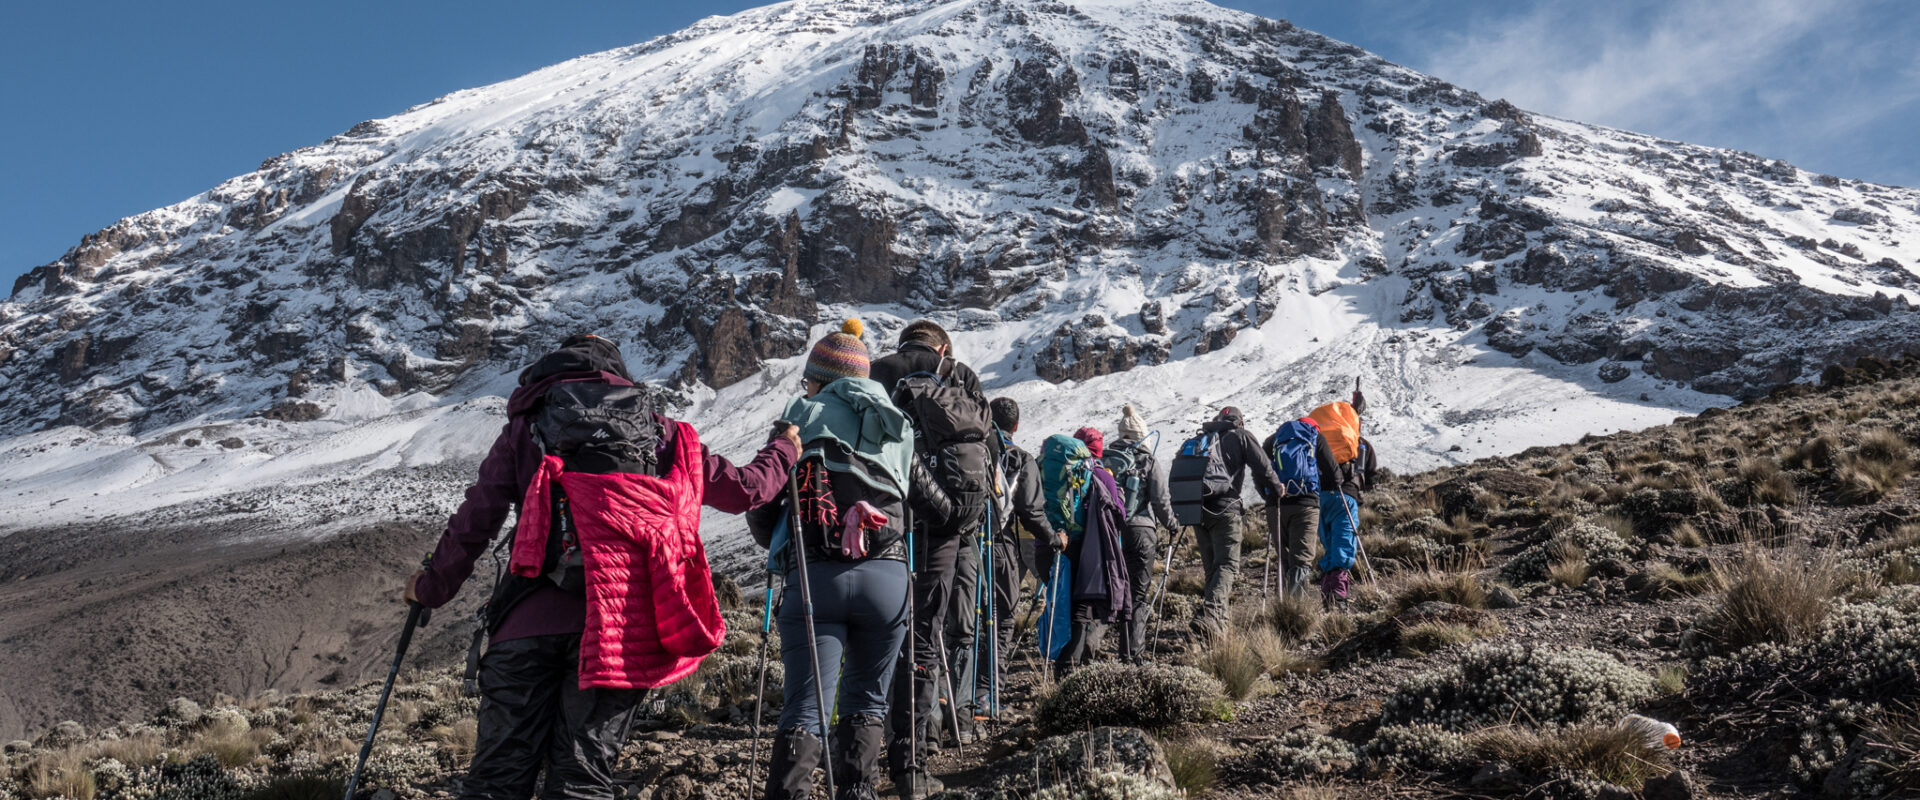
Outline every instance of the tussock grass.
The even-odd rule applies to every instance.
[[[1685,665],[1666,665],[1658,668],[1654,673],[1654,684],[1656,692],[1663,696],[1669,696],[1678,695],[1684,692],[1690,672]]]
[[[1211,792],[1219,781],[1218,762],[1226,750],[1225,746],[1216,740],[1200,736],[1192,736],[1163,742],[1163,748],[1175,785],[1192,797],[1202,797]]]
[[[92,774],[85,764],[86,752],[82,747],[71,747],[40,758],[27,769],[24,782],[27,798],[71,798],[75,800],[93,800],[98,790]]]
[[[1399,589],[1392,597],[1390,611],[1397,613],[1426,602],[1437,601],[1478,609],[1486,608],[1488,590],[1478,578],[1468,572],[1451,572],[1430,568],[1423,572],[1401,578]]]
[[[1309,639],[1320,628],[1325,616],[1316,597],[1283,595],[1270,604],[1267,617],[1274,631],[1282,637],[1285,642],[1298,643]]]
[[[1551,582],[1567,587],[1577,587],[1583,585],[1589,577],[1590,569],[1586,552],[1579,546],[1563,540],[1554,541],[1551,551],[1552,560],[1548,567],[1548,577]]]
[[[1400,633],[1400,649],[1403,655],[1410,657],[1420,657],[1440,650],[1502,633],[1505,628],[1496,623],[1480,627],[1458,624],[1428,622],[1408,627]]]
[[[1712,570],[1689,574],[1667,562],[1659,562],[1650,566],[1646,572],[1648,596],[1659,598],[1669,598],[1699,595],[1719,590],[1724,586],[1722,573]]]
[[[1696,622],[1696,631],[1719,652],[1732,652],[1758,643],[1797,643],[1816,631],[1826,618],[1834,600],[1846,587],[1847,580],[1837,558],[1830,552],[1819,552],[1800,547],[1772,550],[1749,544],[1735,563],[1716,567],[1719,581],[1727,587],[1719,605]]]
[[[1487,729],[1472,735],[1470,745],[1477,754],[1488,759],[1501,758],[1531,774],[1548,774],[1561,770],[1590,775],[1603,781],[1636,790],[1643,786],[1646,780],[1670,772],[1665,751],[1647,743],[1641,733],[1618,726],[1582,725],[1547,729],[1504,727]]]

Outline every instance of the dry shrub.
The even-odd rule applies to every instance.
[[[1657,668],[1653,674],[1655,691],[1662,696],[1678,695],[1685,691],[1687,679],[1691,673],[1685,665],[1668,665]]]
[[[1399,645],[1402,654],[1408,657],[1420,657],[1450,647],[1466,643],[1504,632],[1504,627],[1495,622],[1482,626],[1433,622],[1427,622],[1411,626],[1401,631]]]
[[[1877,428],[1861,437],[1857,446],[1844,458],[1835,475],[1837,483],[1836,495],[1843,501],[1859,504],[1877,502],[1893,492],[1913,472],[1909,445],[1900,435],[1889,429]]]
[[[1589,577],[1590,569],[1585,550],[1577,545],[1564,540],[1555,540],[1550,548],[1550,560],[1547,570],[1548,580],[1566,587],[1577,587],[1583,585]]]
[[[1778,463],[1771,458],[1755,456],[1741,459],[1737,466],[1737,475],[1748,484],[1751,503],[1773,506],[1795,506],[1798,502],[1797,488],[1791,479],[1780,472]]]
[[[76,800],[92,800],[98,792],[94,778],[85,763],[86,753],[82,747],[75,746],[55,751],[36,760],[25,774],[26,794],[31,798],[72,798]]]
[[[1697,595],[1719,590],[1723,586],[1721,573],[1710,569],[1690,574],[1666,562],[1659,562],[1650,566],[1645,573],[1647,595],[1656,598],[1671,598]]]
[[[1325,616],[1317,599],[1302,595],[1282,595],[1274,600],[1269,607],[1268,619],[1273,628],[1286,642],[1297,643],[1309,639],[1321,625]]]
[[[1791,469],[1804,469],[1819,472],[1830,470],[1836,466],[1838,457],[1842,449],[1840,441],[1830,432],[1823,432],[1794,448],[1782,458],[1782,464]]]
[[[1342,641],[1353,635],[1358,625],[1352,614],[1342,612],[1326,613],[1321,621],[1319,635],[1322,640],[1330,644]]]
[[[1706,538],[1695,526],[1688,522],[1680,522],[1669,529],[1669,533],[1677,546],[1690,548],[1704,546],[1707,542]]]
[[[1470,745],[1476,753],[1487,759],[1503,759],[1528,773],[1541,776],[1562,773],[1590,776],[1609,783],[1637,790],[1649,779],[1668,773],[1667,751],[1646,739],[1644,734],[1627,726],[1611,725],[1576,725],[1543,729],[1499,727],[1478,732],[1471,737]]]
[[[1867,761],[1874,769],[1879,787],[1887,797],[1920,796],[1920,713],[1909,711],[1904,713],[1884,715],[1865,731]]]
[[[1177,787],[1194,797],[1205,796],[1218,782],[1218,762],[1228,749],[1216,740],[1199,736],[1191,736],[1163,742],[1163,748],[1171,774]]]
[[[1881,578],[1887,585],[1908,585],[1920,583],[1920,563],[1916,563],[1915,559],[1906,555],[1901,555],[1890,558],[1882,570]]]
[[[1390,609],[1395,614],[1423,603],[1437,601],[1477,609],[1485,608],[1487,603],[1487,589],[1478,578],[1468,572],[1449,572],[1431,569],[1402,578],[1398,592],[1393,597]]]
[[[1250,696],[1261,678],[1268,674],[1269,665],[1266,659],[1278,649],[1284,649],[1277,634],[1267,629],[1251,628],[1234,625],[1199,652],[1198,665],[1220,681],[1229,697],[1237,701],[1244,700]],[[1257,636],[1273,640],[1271,645],[1259,645],[1253,641]]]
[[[447,725],[437,726],[429,732],[429,737],[440,743],[462,761],[469,759],[474,752],[477,742],[477,718],[467,717]]]
[[[345,779],[322,775],[302,774],[278,778],[244,796],[242,800],[333,800],[342,796],[345,790]]]
[[[1205,593],[1205,576],[1193,570],[1175,572],[1168,580],[1166,591],[1171,593],[1194,596],[1199,596]]]
[[[1748,544],[1741,558],[1729,566],[1717,566],[1718,579],[1727,589],[1719,605],[1695,623],[1699,644],[1717,652],[1734,652],[1751,645],[1770,642],[1788,644],[1800,641],[1816,632],[1831,610],[1832,602],[1847,585],[1838,559],[1830,552],[1815,552],[1799,546],[1776,551]]]

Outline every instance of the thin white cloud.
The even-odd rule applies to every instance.
[[[1516,14],[1476,17],[1465,33],[1436,35],[1412,42],[1419,68],[1461,86],[1547,114],[1706,143],[1743,147],[1774,156],[1817,150],[1824,142],[1843,149],[1850,134],[1914,110],[1920,102],[1920,62],[1914,61],[1914,21],[1897,0],[1693,0],[1592,3],[1573,0],[1547,0]]]

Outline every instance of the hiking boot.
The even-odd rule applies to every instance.
[[[813,770],[821,761],[823,754],[823,744],[820,739],[809,732],[795,728],[780,731],[773,745],[769,774],[764,797],[785,800],[806,800],[811,797],[813,782]]]
[[[915,800],[945,791],[944,783],[923,769],[913,769],[908,771],[894,773],[891,777],[896,797],[902,800]]]
[[[840,721],[835,739],[837,750],[832,756],[837,795],[835,800],[874,800],[878,797],[876,785],[879,774],[879,761],[885,746],[885,729],[881,716],[865,714],[852,714]]]

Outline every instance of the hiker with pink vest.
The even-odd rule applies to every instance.
[[[612,798],[611,771],[645,692],[689,675],[726,635],[699,531],[700,507],[741,514],[778,496],[799,451],[793,426],[776,424],[776,434],[744,468],[708,451],[692,426],[655,413],[645,390],[633,384],[617,348],[604,338],[576,335],[523,371],[508,404],[508,420],[441,538],[428,568],[409,578],[404,597],[435,609],[451,600],[513,511],[518,510],[507,576],[496,587],[487,607],[489,643],[479,669],[478,741],[460,797],[489,800],[530,798],[545,767],[544,798]]]

